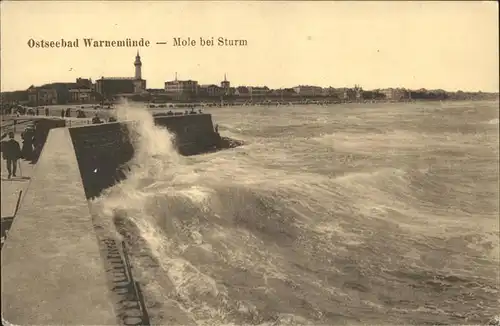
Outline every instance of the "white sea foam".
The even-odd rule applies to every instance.
[[[419,132],[415,126],[425,126],[422,119],[427,115],[438,114],[459,126],[463,118],[456,110],[426,111],[392,105],[372,110],[361,107],[325,109],[298,106],[274,108],[226,108],[214,112],[223,132],[226,125],[233,134],[244,135],[247,145],[236,149],[187,158],[177,154],[172,143],[173,136],[166,130],[155,126],[149,113],[124,103],[117,110],[119,119],[139,120],[133,129],[137,151],[129,177],[96,202],[101,208],[102,218],[112,220],[113,215],[120,213],[137,227],[162,270],[149,277],[160,302],[174,300],[183,312],[200,325],[246,324],[275,325],[298,324],[334,324],[349,320],[353,310],[359,311],[358,318],[364,322],[385,320],[386,300],[390,301],[402,322],[425,321],[429,311],[409,308],[402,302],[433,303],[443,313],[433,316],[435,322],[457,321],[447,311],[465,310],[453,291],[463,285],[453,285],[438,298],[426,282],[429,274],[461,276],[465,282],[485,282],[484,288],[495,288],[490,276],[497,261],[491,256],[498,253],[497,233],[486,233],[499,224],[491,217],[498,207],[492,199],[497,185],[491,185],[499,171],[494,165],[491,148],[498,143],[498,136],[487,131],[465,134],[451,130]],[[486,129],[477,112],[468,113],[467,120],[476,119]],[[350,154],[353,162],[343,162],[338,156]],[[267,138],[263,130],[272,130],[273,138]],[[389,290],[403,287],[404,291]]]

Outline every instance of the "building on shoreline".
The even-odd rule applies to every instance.
[[[94,89],[94,85],[91,78],[87,79],[88,78],[81,78],[81,77],[76,79],[76,84],[81,85],[79,86],[86,87],[88,89]]]
[[[27,91],[28,95],[28,104],[32,106],[65,104],[70,103],[90,103],[95,101],[95,96],[90,79],[86,79],[78,78],[75,83],[64,83],[60,82],[47,84],[37,87],[33,85],[29,87]]]
[[[17,90],[19,91],[3,92],[2,91],[0,98],[0,102],[2,105],[5,104],[12,104],[25,105],[29,104],[29,100],[28,91],[26,90]]]
[[[246,97],[250,97],[250,91],[248,87],[244,86],[238,86],[240,87],[236,87],[234,94],[239,97],[246,98]]]
[[[70,98],[69,102],[74,103],[90,103],[94,101],[95,97],[93,93],[93,90],[89,88],[82,88],[78,87],[80,88],[73,88],[69,89],[70,97]]]
[[[399,101],[409,99],[410,92],[404,89],[398,88],[386,88],[388,89],[383,89],[379,90],[379,92],[385,95],[385,99],[391,101]]]
[[[197,97],[199,88],[198,82],[193,80],[178,80],[176,75],[175,80],[165,82],[164,87],[165,93],[175,99],[193,99]]]
[[[115,95],[124,93],[131,94],[143,93],[146,89],[146,81],[142,79],[142,63],[138,51],[134,62],[135,70],[135,77],[100,78],[94,85],[91,78],[77,78],[75,82],[56,82],[37,86],[31,85],[26,91],[12,92],[4,92],[7,94],[17,94],[16,96],[8,95],[2,95],[2,102],[22,102],[27,105],[33,106],[46,105],[92,103],[105,98],[111,98]]]
[[[207,85],[200,85],[199,88],[198,96],[201,97],[220,97],[226,91],[225,89],[214,84],[209,84]]]
[[[100,94],[104,98],[108,99],[118,94],[138,94],[146,91],[146,80],[142,79],[142,65],[141,58],[138,51],[134,62],[135,72],[134,77],[102,77],[96,81],[96,87],[95,85],[96,92]]]
[[[270,92],[270,89],[266,86],[261,87],[259,86],[255,87],[253,86],[249,86],[248,88],[250,95],[251,98],[256,97],[263,97],[267,96]]]
[[[57,85],[47,84],[48,85],[43,85],[39,87],[31,86],[28,90],[29,103],[37,106],[40,105],[54,105],[59,104],[64,101],[61,99],[64,97],[62,93],[61,96],[58,96],[58,89],[55,86]]]
[[[306,85],[300,85],[293,87],[293,89],[298,95],[303,96],[321,96],[323,93],[323,89],[322,87]]]
[[[102,77],[96,81],[96,92],[103,96],[105,98],[110,98],[117,94],[124,93],[134,93],[135,87],[135,83],[134,85],[135,78],[131,77]]]

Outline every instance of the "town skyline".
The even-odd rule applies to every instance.
[[[70,82],[79,77],[97,79],[102,77],[133,76],[133,58],[138,48],[30,48],[26,43],[31,39],[51,40],[92,38],[110,40],[136,39],[145,38],[151,42],[152,46],[139,48],[143,61],[142,74],[147,83],[147,88],[162,88],[166,81],[174,80],[176,71],[179,80],[197,80],[201,84],[219,84],[225,73],[233,86],[266,86],[272,89],[289,88],[300,85],[341,88],[358,84],[366,90],[390,88],[460,90],[467,91],[498,92],[498,20],[496,3],[447,2],[423,3],[284,2],[256,3],[219,2],[199,3],[178,2],[152,3],[117,2],[89,3],[64,2],[58,3],[43,3],[44,10],[36,11],[42,4],[34,2],[2,2],[2,52],[1,91],[25,90],[31,85],[37,86],[54,82]],[[248,45],[241,47],[175,47],[171,44],[175,37],[198,39],[212,36],[248,40]],[[160,42],[166,41],[167,45],[156,45]]]
[[[364,87],[358,83],[351,85],[322,85],[303,83],[288,85],[281,87],[273,87],[266,84],[252,84],[248,83],[244,84],[238,84],[233,82],[228,76],[227,81],[231,82],[231,87],[267,87],[272,90],[290,89],[301,86],[310,86],[324,88],[324,89],[331,88],[354,88],[357,86],[365,90],[403,89],[410,90],[418,90],[422,89],[431,90],[441,90],[449,92],[458,92],[456,91],[472,92],[499,93],[499,90],[494,91],[490,90],[474,89],[454,89],[422,87],[412,88],[401,86],[390,86],[371,88]],[[93,77],[76,75],[72,80],[52,80],[36,83],[29,83],[26,88],[16,89],[2,89],[1,92],[11,92],[27,90],[30,86],[38,87],[46,85],[61,83],[74,83],[74,80],[81,78],[87,78],[94,82],[104,77],[104,79],[125,78],[133,79],[133,76],[125,76],[105,75],[97,78]],[[224,79],[213,81],[209,81],[205,82],[196,78],[182,78],[178,76],[177,80],[182,81],[196,81],[200,86],[205,85],[214,85],[220,87],[220,84]],[[173,81],[177,79],[174,77],[169,79],[165,79],[163,83],[158,85],[152,86],[150,85],[148,80],[145,75],[144,80],[148,81],[147,89],[164,89],[165,82]]]

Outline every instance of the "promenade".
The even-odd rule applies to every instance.
[[[17,176],[10,179],[7,178],[8,174],[6,166],[6,162],[3,158],[0,162],[1,176],[0,189],[1,187],[1,240],[2,246],[5,239],[6,232],[11,226],[18,202],[25,194],[33,173],[34,167],[29,161],[21,160],[18,161]],[[15,139],[21,144],[20,132],[17,132]],[[2,127],[2,132],[6,132],[5,131]]]
[[[1,183],[0,181],[1,199],[1,241],[2,245],[5,240],[6,232],[11,226],[17,205],[21,206],[22,202],[22,198],[25,194],[32,177],[35,165],[28,161],[22,159],[18,161],[16,177],[12,177],[8,180],[8,175],[6,163],[2,156],[0,161]],[[29,123],[36,119],[43,118],[56,118],[56,116],[22,116],[18,117],[13,115],[7,116],[2,114],[1,125],[1,134],[12,131],[15,132],[15,139],[22,146],[21,134]],[[65,118],[68,126],[75,126],[90,123],[90,119],[80,119],[72,117],[73,118]],[[18,121],[14,125],[14,120]]]
[[[29,181],[22,186],[15,186],[16,181],[2,181],[2,186],[11,193],[16,190],[23,190],[23,199],[12,226],[7,235],[7,240],[2,247],[2,317],[13,324],[24,325],[49,324],[68,325],[73,324],[96,325],[109,325],[116,324],[116,313],[111,302],[108,284],[86,199],[70,135],[67,128],[55,128],[50,133],[37,165],[29,171]],[[12,210],[12,195],[5,198]],[[29,182],[29,188],[26,192],[26,186]]]

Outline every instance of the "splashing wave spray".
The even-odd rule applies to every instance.
[[[150,292],[155,292],[158,301],[165,301],[172,297],[179,298],[180,307],[192,320],[194,312],[199,317],[200,313],[210,319],[223,312],[214,310],[199,302],[195,303],[200,296],[216,297],[222,294],[212,278],[204,274],[188,261],[180,257],[173,241],[166,236],[159,224],[164,219],[176,219],[172,212],[163,212],[164,216],[158,216],[158,208],[163,206],[160,202],[179,197],[201,207],[210,194],[210,189],[204,189],[196,185],[197,176],[185,158],[179,155],[174,146],[175,137],[165,128],[155,126],[152,114],[144,109],[124,103],[114,111],[118,121],[133,121],[129,128],[135,151],[135,155],[130,165],[131,168],[125,180],[106,191],[103,195],[92,202],[92,208],[103,224],[114,229],[113,221],[118,216],[133,224],[151,253],[159,264],[163,274],[172,287],[174,294],[161,293],[165,286],[153,288]],[[115,237],[122,238],[117,231],[113,230]]]

